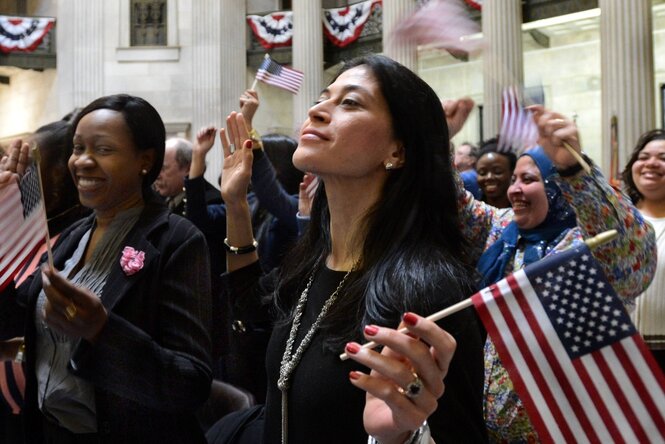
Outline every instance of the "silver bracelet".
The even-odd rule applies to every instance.
[[[429,444],[431,439],[430,428],[426,420],[418,429],[413,432],[410,436],[403,444]],[[368,444],[380,444],[378,440],[370,435],[368,438]]]

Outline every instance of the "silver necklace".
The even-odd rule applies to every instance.
[[[338,285],[333,293],[328,297],[316,319],[296,349],[295,353],[293,353],[293,347],[300,325],[301,320],[307,300],[309,291],[320,262],[319,259],[310,275],[307,284],[300,297],[296,307],[292,324],[284,353],[281,361],[280,370],[280,375],[277,384],[282,396],[282,433],[281,440],[282,444],[288,444],[288,392],[290,385],[290,379],[293,372],[299,363],[305,350],[309,345],[313,337],[330,308],[338,297],[340,291],[349,276],[354,269],[355,265],[348,271]]]

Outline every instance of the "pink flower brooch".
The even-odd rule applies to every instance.
[[[128,277],[136,273],[142,269],[144,265],[145,253],[134,249],[132,247],[126,246],[123,250],[121,259],[120,260],[120,264],[123,270]]]

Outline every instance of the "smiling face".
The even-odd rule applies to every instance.
[[[651,140],[639,153],[637,159],[633,164],[631,169],[634,183],[639,192],[642,194],[644,200],[665,202],[665,140]]]
[[[132,135],[121,113],[107,109],[98,109],[87,114],[80,119],[75,131],[73,152],[68,163],[69,169],[79,193],[80,200],[83,205],[94,210],[98,216],[111,217],[123,210],[136,206],[142,202],[142,170],[149,171],[153,162],[154,150],[138,151],[134,143]]]
[[[507,157],[497,153],[490,152],[481,156],[476,165],[478,185],[483,192],[484,196],[492,200],[498,200],[505,199],[507,191],[511,181],[510,161]]]
[[[512,178],[512,183],[508,189],[508,199],[510,200],[514,213],[514,220],[520,229],[529,229],[534,228],[541,224],[545,219],[547,215],[549,207],[544,185],[540,171],[531,157],[527,156],[521,156],[517,162]]]
[[[391,118],[386,101],[380,91],[379,85],[372,73],[366,66],[361,65],[344,72],[327,88],[323,91],[319,100],[309,111],[308,116],[301,129],[299,144],[293,156],[293,163],[299,170],[311,172],[322,177],[350,177],[359,178],[377,176],[386,177],[385,165],[389,162],[398,167],[402,160],[402,151],[398,142],[393,135]]]

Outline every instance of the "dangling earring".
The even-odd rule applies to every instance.
[[[386,171],[387,170],[389,170],[393,169],[393,163],[389,162],[387,162],[385,166]]]

